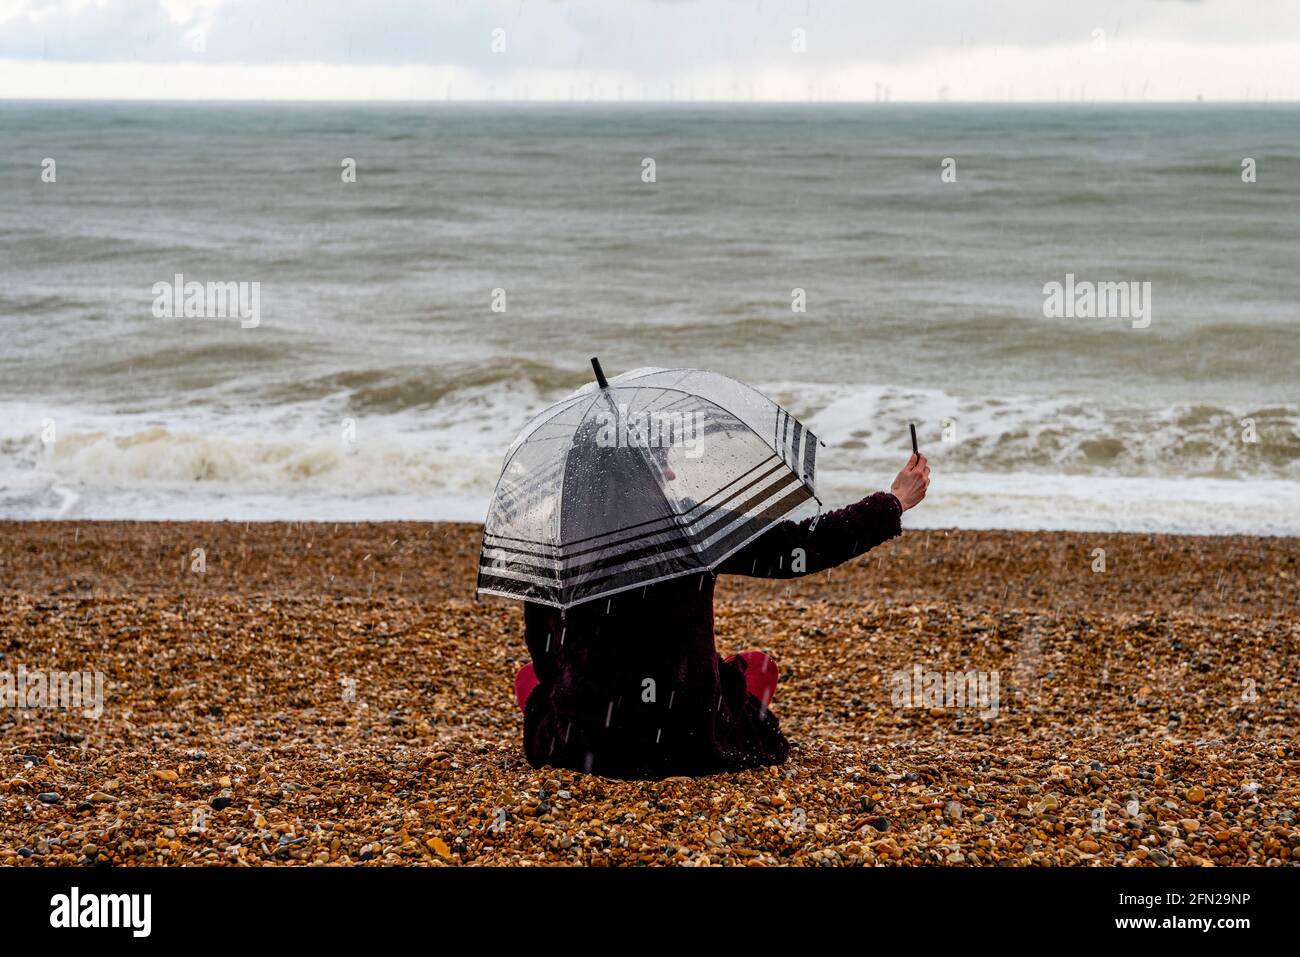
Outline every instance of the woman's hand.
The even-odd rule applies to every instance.
[[[891,486],[891,491],[899,501],[904,511],[918,504],[925,496],[930,480],[930,470],[925,456],[918,453],[909,459],[909,463],[897,476]]]

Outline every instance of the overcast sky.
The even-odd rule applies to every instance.
[[[901,0],[509,0],[0,0],[0,98],[43,98],[591,100],[1126,101],[1300,100],[1300,2],[1296,0]]]

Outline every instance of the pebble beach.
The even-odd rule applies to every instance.
[[[794,748],[786,765],[692,780],[614,781],[526,764],[512,678],[526,659],[520,605],[472,595],[481,527],[469,524],[391,523],[0,522],[0,674],[60,671],[103,674],[102,713],[12,704],[0,711],[0,866],[80,865],[346,866],[597,865],[1281,866],[1300,858],[1300,623],[1296,617],[1300,551],[1297,539],[1060,532],[913,530],[839,570],[790,582],[723,578],[716,607],[719,651],[765,650],[779,663],[780,683],[773,708]],[[898,704],[894,678],[917,671],[997,675],[997,709]]]

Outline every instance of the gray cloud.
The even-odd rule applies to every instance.
[[[1096,0],[1087,6],[1015,0],[986,5],[950,0],[905,3],[829,0],[278,0],[0,0],[0,97],[40,98],[517,99],[771,99],[792,101],[889,98],[993,100],[1300,99],[1300,4],[1287,0]],[[505,52],[490,49],[495,30],[504,30]],[[806,50],[791,49],[794,30],[806,37]]]
[[[1083,41],[1098,27],[1115,36],[1139,33],[1149,38],[1186,42],[1265,42],[1283,35],[1300,36],[1300,5],[1286,2],[1125,2],[1110,0],[1088,4],[1050,4],[1032,0],[977,6],[965,0],[930,0],[923,4],[757,0],[597,0],[583,3],[530,0],[504,2],[296,0],[273,4],[251,0],[227,0],[206,13],[201,0],[175,0],[170,4],[113,0],[103,6],[17,0],[18,13],[0,24],[0,58],[109,62],[178,62],[195,58],[188,33],[206,23],[204,63],[440,64],[490,72],[527,68],[666,70],[726,64],[750,68],[788,56],[792,28],[807,30],[809,57],[821,63],[858,61],[901,62],[935,50],[973,46],[1032,47]],[[495,56],[488,47],[492,29],[506,30],[507,54]],[[194,16],[177,21],[168,10],[192,8]]]

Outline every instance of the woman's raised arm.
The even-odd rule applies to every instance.
[[[901,533],[901,513],[924,498],[929,482],[929,468],[924,456],[914,456],[896,478],[889,492],[879,492],[838,510],[797,522],[787,520],[775,526],[719,564],[716,574],[734,574],[772,578],[794,578],[832,568]]]
[[[718,566],[716,573],[773,578],[794,578],[832,568],[901,533],[901,504],[891,492],[879,492],[843,508],[796,522],[789,519],[775,526],[739,550]]]

